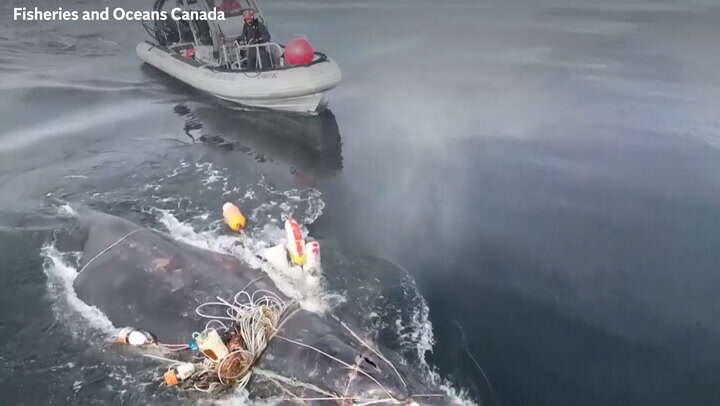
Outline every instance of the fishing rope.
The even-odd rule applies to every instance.
[[[278,374],[274,372],[265,370],[260,368],[256,368],[255,374],[272,380],[273,379],[284,382],[286,384],[297,387],[310,390],[317,393],[324,395],[328,397],[335,397],[335,394],[324,390],[314,385],[300,381],[296,379],[286,377]]]
[[[142,230],[143,229],[139,228],[128,233],[101,251],[93,257],[82,267],[78,273],[82,273],[88,266],[98,258],[115,247],[134,234]]]
[[[296,395],[287,388],[281,383],[275,379],[273,378],[266,377],[266,379],[267,379],[281,389],[281,391],[292,398],[292,400],[297,400],[298,396]]]
[[[352,370],[348,377],[348,382],[347,380],[346,386],[343,392],[343,396],[347,396],[348,393],[351,387],[352,382],[354,381],[357,376],[357,370],[355,369],[353,370]],[[355,365],[358,368],[362,358],[358,358]]]
[[[246,290],[239,291],[229,300],[218,296],[215,301],[203,303],[196,307],[195,313],[203,319],[207,320],[203,334],[207,334],[210,330],[221,331],[227,336],[234,337],[226,341],[235,340],[239,348],[230,348],[229,352],[220,359],[213,361],[207,358],[196,365],[196,371],[191,374],[179,388],[190,389],[206,393],[213,393],[219,388],[227,388],[230,384],[242,390],[252,378],[253,366],[266,348],[270,340],[277,331],[282,317],[293,302],[287,303],[271,290],[258,289],[251,294]],[[172,352],[186,350],[191,347],[187,344],[158,344],[163,348]],[[147,356],[170,364],[169,370],[183,363],[176,360],[147,354]],[[246,288],[262,279],[258,278],[249,283]],[[194,333],[194,339],[201,333]]]
[[[393,396],[391,392],[376,379],[366,372],[361,368],[354,366],[331,355],[313,346],[294,340],[278,335],[275,336],[275,337],[284,341],[306,348],[310,349],[322,355],[343,365],[347,368],[351,370],[355,370],[359,372],[374,382],[380,388],[391,398],[396,400]]]
[[[359,372],[371,380],[388,395],[388,398],[370,400],[364,403],[357,403],[357,405],[369,405],[386,402],[389,402],[397,404],[402,404],[405,402],[395,398],[389,390],[376,379],[358,366],[349,364],[313,346],[294,340],[278,335],[274,335],[277,338],[293,344],[310,349],[323,355],[353,371]],[[295,400],[362,400],[362,398],[345,396],[341,397],[335,396],[322,399],[314,398],[298,398]],[[416,398],[444,397],[447,395],[441,394],[413,394],[409,397]]]
[[[293,378],[289,378],[267,370],[256,368],[256,375],[261,376],[269,380],[274,383],[291,397],[281,400],[304,401],[360,401],[365,403],[358,403],[368,405],[378,403],[387,403],[402,404],[405,402],[391,398],[369,399],[361,397],[354,397],[345,395],[341,396],[334,395],[334,394],[323,390],[313,385],[299,381]],[[325,395],[324,397],[301,397],[296,395],[283,386],[282,383],[288,385],[313,391]],[[444,397],[447,395],[441,394],[416,394],[409,396],[413,398],[427,398]]]
[[[268,371],[257,368],[256,370],[256,374],[265,378],[276,384],[284,392],[290,396],[290,398],[281,400],[304,401],[329,401],[333,400],[337,401],[342,400],[354,401],[363,399],[358,397],[340,396],[334,395],[333,393],[325,391],[313,385],[309,384]],[[310,390],[325,395],[324,397],[301,397],[296,395],[286,388],[281,382],[292,386]]]
[[[344,322],[340,320],[335,316],[332,317],[340,323],[342,327],[346,329],[357,341],[368,349],[374,354],[381,359],[391,367],[396,375],[400,380],[404,387],[407,388],[407,384],[393,363],[389,361],[386,357],[362,339]]]
[[[498,400],[493,386],[488,376],[475,358],[471,352],[464,329],[458,320],[453,320],[452,323],[455,324],[459,331],[461,339],[463,343],[464,350],[466,354],[480,372],[482,375],[490,391],[490,393],[493,399]]]
[[[228,342],[239,338],[240,348],[229,347],[230,351],[221,359],[213,361],[206,357],[200,364],[196,363],[197,370],[178,386],[181,390],[193,390],[213,395],[219,389],[225,389],[232,385],[240,390],[247,386],[253,374],[263,377],[278,387],[292,401],[350,401],[357,405],[369,406],[382,403],[403,404],[406,400],[399,400],[381,383],[360,366],[361,358],[352,365],[316,347],[283,336],[279,334],[285,323],[302,309],[297,307],[288,312],[295,301],[286,302],[275,293],[268,290],[260,289],[250,293],[246,290],[238,291],[230,300],[217,296],[215,301],[203,303],[196,307],[195,313],[206,321],[204,333],[214,329],[232,337]],[[274,338],[311,350],[341,365],[352,372],[343,395],[339,395],[322,389],[314,385],[258,368],[254,366],[270,342]],[[370,380],[388,396],[381,399],[347,396],[352,381],[359,373]],[[385,357],[357,334],[345,323],[333,316],[353,338],[389,365],[407,389],[407,385],[395,366]],[[168,371],[184,363],[176,360],[146,353],[146,357],[155,359],[169,364]],[[167,350],[173,352],[189,349],[188,344],[160,344]],[[295,394],[291,388],[313,391],[319,395],[314,397],[302,397]],[[446,396],[439,394],[413,394],[412,398]],[[247,284],[251,285],[261,278]]]
[[[142,354],[142,356],[153,359],[172,364],[176,364],[180,361],[177,360],[163,357],[152,354]]]

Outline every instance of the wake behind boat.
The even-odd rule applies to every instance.
[[[284,45],[271,41],[262,12],[254,0],[178,0],[176,7],[192,12],[222,11],[226,19],[157,20],[143,25],[154,41],[148,41],[137,44],[136,51],[140,59],[191,86],[209,93],[219,98],[246,106],[305,113],[315,113],[324,109],[327,104],[327,92],[337,86],[341,79],[341,72],[337,64],[323,53],[315,52],[306,40],[297,38]],[[155,0],[154,11],[166,11],[166,0]]]

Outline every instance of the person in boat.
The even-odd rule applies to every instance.
[[[269,32],[264,24],[256,18],[252,10],[247,10],[243,13],[244,23],[243,30],[239,40],[242,44],[261,44],[269,42],[271,38]],[[252,48],[248,49],[247,64],[247,69],[251,70],[255,70],[259,68],[258,63],[258,53],[262,64],[263,68],[271,67],[270,55],[266,46],[258,48]]]

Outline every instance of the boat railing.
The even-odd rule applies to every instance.
[[[243,44],[236,41],[230,44],[223,44],[220,57],[223,65],[227,68],[233,70],[261,71],[262,70],[272,69],[286,66],[283,57],[283,48],[277,43],[271,42],[252,44]],[[246,64],[250,63],[249,55],[255,52],[255,66],[243,66],[244,62]]]

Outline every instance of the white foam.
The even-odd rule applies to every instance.
[[[417,352],[418,359],[424,362],[425,353],[432,351],[435,341],[432,324],[429,318],[429,308],[423,298],[420,298],[421,302],[418,306],[416,306],[412,315],[409,328],[404,330],[407,331],[401,335],[401,340],[414,344]]]
[[[448,381],[444,379],[442,384],[440,384],[440,389],[446,394],[450,401],[450,404],[460,406],[478,406],[478,404],[470,399],[469,394],[464,390],[458,390]],[[435,373],[438,377],[437,373]]]
[[[306,277],[300,272],[283,272],[274,268],[261,258],[263,251],[271,246],[285,242],[279,238],[284,235],[283,230],[273,224],[267,224],[258,230],[237,234],[223,234],[215,230],[207,231],[196,231],[192,225],[179,221],[170,210],[155,209],[160,215],[158,220],[163,224],[172,238],[196,247],[234,256],[254,269],[260,270],[267,274],[283,294],[295,300],[306,310],[319,313],[326,311],[339,300],[337,296],[330,294],[324,289],[324,285],[320,280]]]
[[[312,224],[322,213],[325,205],[318,190],[312,188],[278,191],[262,178],[255,184],[243,187],[245,195],[235,202],[241,207],[248,206],[255,207],[248,212],[249,226],[242,234],[233,234],[223,228],[201,231],[196,230],[192,223],[178,220],[175,209],[156,208],[152,210],[160,214],[158,219],[164,226],[172,238],[197,247],[217,252],[233,255],[251,267],[266,272],[283,294],[297,301],[306,311],[323,312],[330,308],[332,303],[342,302],[341,296],[328,294],[325,289],[322,276],[316,277],[309,277],[301,272],[284,272],[274,268],[262,259],[265,249],[286,242],[281,223],[284,218],[292,216],[301,224]],[[202,175],[201,184],[208,189],[215,189],[222,184],[223,195],[239,195],[240,186],[231,184],[225,168],[215,168],[211,162],[198,162],[191,165],[184,162],[170,176],[160,179],[154,191],[158,192],[161,184],[168,178],[176,176],[183,171],[190,171]],[[201,223],[207,223],[207,219],[217,215],[209,212],[193,215],[190,220],[202,219]],[[303,227],[303,233],[307,236],[307,229]],[[159,198],[158,203],[167,203]]]
[[[203,399],[196,403],[200,406],[246,406],[250,405],[255,406],[272,406],[287,402],[287,400],[280,398],[257,399],[251,400],[249,392],[245,389],[233,393],[226,397],[218,399]]]
[[[195,163],[196,172],[205,174],[205,176],[202,180],[202,184],[210,189],[212,189],[210,186],[217,183],[222,182],[224,186],[228,180],[222,170],[213,169],[213,164],[210,162],[206,162],[202,163]]]
[[[53,308],[57,318],[70,323],[76,322],[106,333],[112,334],[116,329],[106,315],[96,307],[87,304],[78,298],[73,285],[74,281],[78,274],[77,269],[69,263],[60,251],[51,243],[42,247],[41,254],[43,258],[43,269],[47,277],[49,295],[54,299]],[[76,329],[71,325],[72,332],[82,331],[82,329]]]
[[[456,388],[453,383],[441,376],[436,368],[432,367],[426,362],[425,357],[426,352],[432,352],[435,342],[432,323],[429,318],[430,310],[425,300],[419,293],[413,282],[404,281],[403,288],[406,292],[406,297],[414,297],[417,301],[407,325],[404,324],[402,317],[396,320],[396,328],[400,338],[401,345],[411,349],[415,349],[421,368],[427,376],[432,384],[436,385],[448,396],[449,404],[461,406],[478,406],[475,402],[470,399],[470,395],[464,390]],[[411,290],[414,292],[407,292]]]
[[[77,218],[78,214],[76,210],[72,208],[69,204],[63,204],[57,208],[57,215],[63,218]]]

